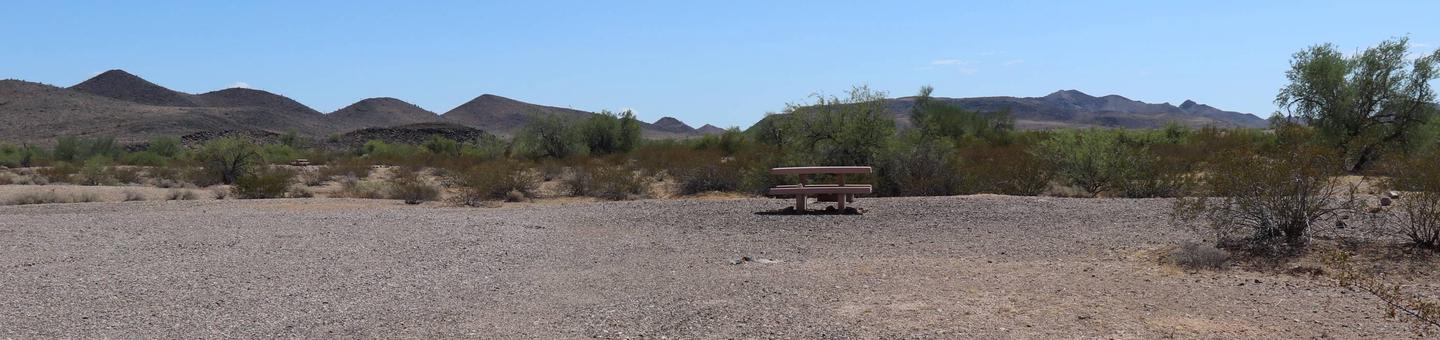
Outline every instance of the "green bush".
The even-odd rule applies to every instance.
[[[590,164],[573,168],[573,175],[565,180],[565,185],[572,195],[593,197],[611,200],[625,200],[634,199],[644,196],[647,191],[646,183],[635,170],[628,167],[603,164]]]
[[[284,197],[288,191],[295,174],[293,170],[281,168],[257,167],[237,179],[231,188],[232,192],[237,198],[246,199],[264,199]]]
[[[97,155],[86,160],[76,176],[73,176],[80,185],[87,185],[91,186],[102,185],[114,185],[117,181],[107,170],[112,164],[111,159],[105,156]]]
[[[1173,216],[1176,221],[1200,221],[1200,229],[1209,232],[1219,246],[1255,250],[1275,250],[1277,245],[1293,248],[1303,247],[1308,241],[1312,226],[1321,220],[1337,217],[1342,212],[1355,210],[1357,202],[1353,186],[1345,186],[1332,179],[1340,170],[1334,154],[1326,150],[1300,146],[1264,154],[1228,153],[1215,159],[1203,169],[1204,175],[1192,196],[1176,200]]]
[[[468,169],[451,174],[453,181],[460,186],[456,198],[460,204],[472,206],[481,206],[484,201],[505,199],[510,191],[517,191],[529,196],[533,197],[539,182],[537,177],[531,169],[523,163],[508,159],[502,159],[478,164]]]
[[[516,138],[516,143],[530,157],[561,159],[575,155],[586,153],[586,144],[580,131],[568,121],[560,116],[540,114],[533,117],[532,121],[521,129]]]
[[[1404,192],[1394,203],[1395,207],[1388,215],[1381,227],[1383,232],[1410,240],[1414,244],[1420,247],[1440,251],[1440,152],[1432,151],[1413,155],[1399,162],[1393,163],[1390,170],[1391,176],[1384,183],[1387,188]]]
[[[952,195],[957,193],[961,180],[956,170],[955,148],[948,140],[924,136],[917,133],[909,133],[902,136],[879,156],[876,172],[875,194],[882,196],[935,196]]]
[[[589,153],[599,155],[630,152],[641,142],[641,126],[631,111],[626,111],[618,115],[607,111],[603,111],[598,114],[592,116],[585,120],[578,128],[578,133]]]
[[[103,156],[113,159],[120,155],[122,151],[120,147],[116,144],[113,138],[90,138],[84,139],[73,137],[62,137],[57,139],[57,143],[52,152],[55,161],[71,162],[82,161],[89,159],[96,156]]]
[[[129,165],[140,166],[158,167],[163,166],[167,163],[168,159],[165,157],[153,151],[143,151],[139,152],[128,153],[121,157],[121,163]]]
[[[957,170],[961,178],[960,192],[968,194],[985,193],[1025,196],[1036,196],[1046,193],[1055,177],[1054,167],[1046,158],[1040,157],[1032,144],[1022,143],[1014,143],[997,145],[985,143],[974,143],[960,148],[958,152]]]
[[[197,161],[202,164],[204,170],[221,183],[232,184],[241,177],[246,176],[251,168],[263,163],[263,156],[260,152],[259,147],[247,140],[232,136],[212,140],[204,144],[197,152],[195,156]],[[199,185],[202,181],[196,179],[195,183]]]
[[[1040,142],[1039,152],[1045,159],[1056,167],[1058,177],[1067,184],[1077,187],[1093,196],[1114,189],[1114,185],[1122,180],[1125,175],[1134,172],[1136,151],[1128,148],[1120,143],[1121,132],[1105,130],[1085,130],[1083,131],[1063,131],[1055,133],[1049,138]]]
[[[437,200],[440,196],[440,190],[421,179],[415,170],[406,168],[401,168],[396,170],[395,174],[389,184],[390,188],[389,195],[391,199],[399,199],[408,204],[419,204],[425,202]]]
[[[152,153],[164,158],[176,158],[182,156],[185,150],[182,144],[182,140],[178,137],[168,136],[159,136],[151,139],[146,146],[145,151]]]

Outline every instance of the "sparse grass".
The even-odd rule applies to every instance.
[[[148,199],[144,194],[136,191],[130,190],[125,190],[123,193],[123,201],[127,202],[136,201],[144,201]]]
[[[1169,260],[1175,265],[1188,270],[1215,269],[1219,269],[1224,268],[1230,258],[1230,254],[1224,250],[1217,248],[1210,244],[1190,243],[1185,243],[1170,252],[1169,256]]]
[[[167,195],[167,200],[194,200],[198,199],[198,195],[194,191],[190,190],[182,189],[175,190],[171,190]]]
[[[6,205],[54,204],[59,203],[74,203],[99,202],[98,196],[92,193],[85,193],[62,195],[52,191],[44,191],[42,192],[34,192],[24,193],[16,196],[7,201]]]

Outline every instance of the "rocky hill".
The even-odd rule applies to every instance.
[[[474,127],[500,136],[513,136],[538,115],[552,115],[575,121],[586,119],[596,113],[572,109],[534,104],[486,93],[441,115],[443,121]],[[667,130],[650,123],[641,122],[643,134],[646,138],[686,138],[698,136],[693,130],[689,132],[679,132]],[[682,126],[689,127],[683,123],[670,118]]]
[[[424,109],[410,103],[395,98],[383,97],[365,99],[326,115],[327,119],[332,126],[341,131],[351,131],[368,128],[386,127],[402,125],[439,122],[441,118],[438,114]]]
[[[1155,128],[1174,123],[1195,127],[1209,126],[1224,127],[1264,128],[1268,126],[1268,121],[1252,114],[1226,111],[1188,100],[1178,107],[1167,103],[1153,104],[1133,100],[1117,95],[1095,97],[1076,90],[1061,90],[1042,97],[986,97],[964,98],[934,98],[940,101],[969,110],[990,112],[1009,111],[1015,119],[1018,128],[1025,129],[1079,128],[1094,127],[1119,128]],[[897,117],[897,127],[910,127],[909,112],[914,103],[914,96],[890,100],[890,109]]]
[[[169,89],[122,70],[110,70],[68,88],[17,80],[0,80],[0,141],[49,144],[58,136],[100,136],[117,138],[121,142],[136,143],[158,135],[191,136],[201,138],[239,132],[255,135],[280,134],[293,131],[305,136],[318,137],[363,129],[409,126],[404,132],[429,131],[410,126],[416,124],[449,122],[503,136],[512,135],[533,119],[535,114],[552,114],[576,121],[595,115],[586,111],[527,103],[494,95],[483,95],[452,110],[443,116],[395,98],[375,98],[365,99],[327,115],[282,95],[256,89],[230,88],[199,94],[191,94]],[[641,122],[647,138],[687,138],[700,135],[695,130],[671,131]],[[689,126],[675,120],[679,126]]]
[[[675,133],[691,133],[697,130],[696,129],[681,121],[675,118],[666,116],[652,123],[656,130]]]

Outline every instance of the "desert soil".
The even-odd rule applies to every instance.
[[[0,337],[163,338],[351,337],[580,338],[1244,338],[1399,338],[1416,336],[1407,323],[1386,318],[1375,299],[1332,286],[1326,279],[1236,269],[1190,273],[1158,262],[1154,253],[1199,236],[1168,224],[1168,199],[1077,199],[987,196],[934,198],[863,199],[855,205],[869,210],[864,216],[782,216],[753,214],[787,205],[785,200],[651,200],[624,202],[507,205],[500,208],[456,208],[437,205],[407,206],[394,201],[345,199],[156,201],[37,205],[0,207]]]

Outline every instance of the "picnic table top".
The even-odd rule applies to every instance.
[[[868,166],[807,166],[803,167],[788,167],[772,168],[770,171],[771,174],[836,174],[864,174],[872,172],[872,168]]]

